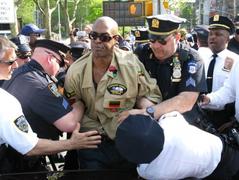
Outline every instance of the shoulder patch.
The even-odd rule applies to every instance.
[[[49,83],[48,86],[49,90],[57,97],[60,97],[61,95],[58,91],[58,89],[55,83],[51,82],[53,83]]]
[[[226,57],[225,62],[224,60],[224,65],[222,70],[227,72],[231,72],[230,71],[233,65],[234,61],[235,60],[229,57]]]
[[[19,130],[23,132],[28,133],[29,127],[29,125],[25,117],[25,116],[22,115],[19,117],[15,120],[14,119],[14,123]]]

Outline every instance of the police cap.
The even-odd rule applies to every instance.
[[[148,29],[146,28],[141,28],[139,29],[135,29],[131,30],[132,33],[135,37],[135,42],[144,43],[144,42],[148,42],[148,38],[149,40],[148,35]]]
[[[50,50],[58,54],[61,58],[62,62],[61,66],[65,65],[64,64],[64,59],[66,55],[67,52],[70,51],[70,47],[58,42],[52,40],[44,39],[40,39],[42,40],[37,40],[36,43],[36,48],[38,47],[42,47]]]
[[[222,29],[226,30],[231,34],[233,34],[235,30],[235,28],[233,22],[227,17],[225,16],[215,15],[211,17],[210,16],[209,23],[209,29]]]
[[[196,25],[195,28],[194,28],[192,33],[194,33],[195,32],[198,37],[202,39],[207,39],[209,34],[209,26],[207,25]]]
[[[187,21],[186,20],[186,19],[178,17],[178,16],[171,14],[163,14],[159,15],[151,16],[147,17],[147,21],[149,28],[149,37],[152,38],[154,37],[152,36],[167,36],[173,33],[179,29],[180,24]]]

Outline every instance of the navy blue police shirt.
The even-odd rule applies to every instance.
[[[39,63],[32,59],[30,62],[22,66],[15,70],[12,77],[9,81],[4,81],[3,88],[16,97],[20,102],[22,106],[24,115],[28,121],[32,128],[35,133],[41,138],[59,139],[59,135],[61,135],[61,133],[53,124],[55,121],[68,113],[72,110],[72,108],[66,99],[59,93],[55,84],[51,79],[44,71],[42,67]]]
[[[170,57],[163,62],[160,62],[154,55],[151,49],[147,43],[146,45],[139,50],[137,54],[141,62],[142,62],[152,78],[155,78],[160,89],[164,100],[169,99],[177,95],[181,92],[187,91],[204,93],[207,90],[203,63],[197,52],[197,51],[182,44],[179,44],[177,51],[174,55]],[[196,103],[192,110],[183,114],[186,119],[189,123],[194,124],[195,119],[199,114],[198,108]],[[176,66],[174,60],[176,53],[179,60],[180,66],[178,63]],[[174,73],[176,73],[177,78],[174,77]],[[177,65],[181,70],[177,70]]]

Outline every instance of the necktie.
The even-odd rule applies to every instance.
[[[213,58],[210,63],[208,68],[207,77],[207,84],[208,92],[209,94],[212,90],[213,77],[213,73],[216,60],[217,56],[217,54],[213,54]]]

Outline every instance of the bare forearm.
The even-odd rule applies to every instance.
[[[141,98],[137,98],[136,105],[137,108],[141,109],[146,108],[150,106],[155,105],[153,102],[144,97],[139,97]]]
[[[84,108],[85,108],[83,103],[80,101],[78,101],[72,105],[73,109],[73,111],[74,119],[75,119],[80,122],[80,121],[82,118],[84,114]]]
[[[155,115],[154,113],[155,118],[159,118],[164,114],[173,111],[177,111],[181,113],[183,113],[191,110],[193,106],[196,102],[199,94],[198,92],[183,92],[178,95],[174,97],[164,101],[159,104],[155,106]]]
[[[30,151],[25,155],[30,156],[32,156],[42,154],[40,155],[54,154],[63,151],[71,150],[73,147],[72,142],[71,140],[67,140],[55,141],[44,139],[39,139],[39,140],[36,146]]]

